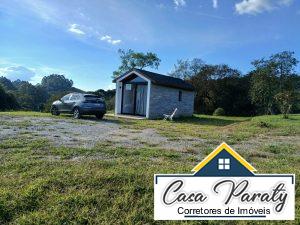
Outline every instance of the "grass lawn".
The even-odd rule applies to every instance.
[[[0,224],[300,224],[300,191],[298,179],[300,172],[300,115],[293,115],[288,119],[283,119],[279,116],[239,117],[220,117],[196,115],[192,118],[182,119],[172,122],[168,122],[160,120],[141,120],[109,119],[122,127],[138,132],[144,129],[153,129],[176,144],[181,138],[202,140],[203,144],[199,144],[192,149],[184,149],[180,151],[176,151],[165,149],[145,143],[144,147],[137,148],[122,146],[116,146],[108,141],[99,143],[91,148],[55,146],[46,138],[35,138],[30,132],[20,136],[14,136],[0,141]],[[218,221],[162,222],[153,220],[153,174],[158,173],[188,173],[207,154],[223,141],[226,141],[258,170],[258,173],[296,173],[296,221],[264,222],[238,221],[216,222]],[[35,117],[53,117],[49,114],[28,112],[0,112],[0,117],[19,117],[26,116],[34,120]],[[19,124],[13,124],[8,120],[0,124],[1,129],[12,126],[18,128]],[[73,120],[68,116],[60,116],[60,118]],[[85,119],[79,122],[84,123]]]

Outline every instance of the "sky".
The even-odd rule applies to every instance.
[[[172,70],[178,59],[186,59],[199,58],[210,64],[219,64],[224,63],[245,73],[249,72],[252,68],[251,61],[285,50],[294,51],[296,56],[300,60],[300,0],[294,0],[88,0],[0,0],[0,76],[4,76],[12,80],[20,79],[36,84],[41,82],[42,77],[53,73],[62,74],[74,81],[74,86],[85,90],[110,89],[115,88],[111,78],[113,72],[119,65],[118,49],[132,49],[136,51],[146,52],[150,51],[156,53],[161,60],[161,64],[155,72],[166,74]]]

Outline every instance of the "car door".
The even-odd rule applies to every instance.
[[[79,95],[77,94],[72,94],[69,99],[66,103],[67,111],[71,112],[72,111],[74,106],[79,99]]]
[[[61,103],[59,109],[59,111],[63,112],[67,112],[68,110],[68,106],[69,100],[71,96],[71,94],[69,94],[61,98]]]

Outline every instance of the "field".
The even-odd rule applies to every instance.
[[[0,112],[0,224],[300,224],[300,190],[298,178],[300,174],[300,115],[293,115],[288,119],[283,119],[279,116],[239,117],[220,117],[196,115],[192,118],[182,119],[171,122],[159,120],[130,120],[105,117],[103,121],[98,121],[91,117],[80,120],[74,120],[69,116],[54,117],[48,114],[28,112]],[[245,221],[227,222],[153,222],[153,173],[187,173],[222,141],[227,142],[261,173],[296,173],[296,221],[276,222],[250,222]]]

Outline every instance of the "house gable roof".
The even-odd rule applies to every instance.
[[[235,169],[232,174],[232,172],[228,171],[230,175],[236,175],[238,174],[243,175],[248,174],[253,175],[253,172],[257,170],[250,164],[241,156],[228,145],[224,142],[222,144],[218,146],[215,150],[210,153],[206,158],[193,168],[192,172],[194,172],[194,175],[206,175],[207,172],[205,168],[209,168],[209,170],[212,170],[210,163],[214,161],[219,157],[216,156],[226,157],[230,157],[234,160],[239,164]],[[211,172],[213,173],[217,173],[213,175],[222,175],[216,170]],[[214,168],[218,165],[214,163]]]
[[[158,85],[186,90],[190,91],[194,91],[194,87],[189,83],[181,79],[156,73],[140,69],[134,69],[114,79],[113,82],[115,82],[118,80],[122,79],[122,77],[124,77],[128,74],[132,72],[137,72],[137,73],[142,75],[151,81],[151,83]]]

